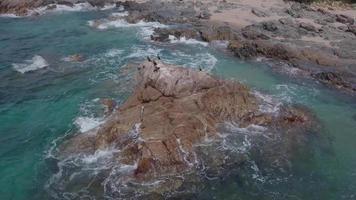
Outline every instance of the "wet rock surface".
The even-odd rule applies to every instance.
[[[99,195],[105,194],[117,198],[125,198],[154,199],[158,197],[162,198],[181,197],[192,195],[204,187],[204,181],[209,181],[209,178],[226,176],[233,171],[228,169],[238,168],[250,162],[246,151],[256,151],[263,165],[270,166],[278,159],[281,168],[288,169],[288,161],[301,146],[305,145],[309,134],[315,134],[318,126],[312,114],[304,108],[296,106],[282,106],[264,102],[260,95],[255,94],[242,84],[235,82],[219,80],[204,72],[166,64],[156,61],[142,63],[137,69],[137,87],[127,101],[111,114],[99,129],[80,134],[66,141],[60,148],[58,156],[63,171],[74,170],[62,163],[74,158],[78,161],[78,154],[86,157],[110,150],[111,156],[104,156],[111,161],[104,164],[106,170],[99,179],[95,179],[95,184],[104,185],[97,188]],[[65,190],[74,190],[68,187],[76,182],[62,177],[54,184],[61,184]],[[264,109],[264,106],[276,108],[272,112]],[[66,175],[71,176],[71,172]]]

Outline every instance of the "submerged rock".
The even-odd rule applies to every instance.
[[[138,67],[136,88],[129,99],[109,116],[107,120],[99,129],[97,133],[86,133],[80,134],[70,139],[61,146],[59,154],[62,160],[83,154],[88,155],[114,148],[119,151],[114,157],[113,170],[104,183],[107,192],[107,187],[114,188],[125,188],[118,193],[113,188],[108,196],[129,198],[136,194],[141,197],[154,196],[158,193],[171,195],[176,193],[185,195],[190,192],[195,193],[203,182],[204,177],[221,176],[233,168],[245,163],[246,157],[242,152],[232,153],[228,148],[222,151],[216,149],[223,137],[219,133],[225,130],[224,122],[237,124],[244,134],[262,133],[267,129],[270,133],[281,134],[282,138],[288,138],[285,144],[276,146],[266,140],[252,145],[257,145],[264,154],[265,161],[271,163],[280,155],[286,160],[295,149],[294,145],[304,137],[304,133],[309,132],[316,127],[315,121],[312,115],[304,109],[297,107],[281,107],[278,113],[262,111],[263,100],[250,91],[247,87],[237,82],[220,80],[204,72],[166,64],[156,61],[151,62],[145,62]],[[125,173],[115,171],[116,167],[121,170],[122,166],[127,166]],[[109,177],[113,181],[107,186]],[[200,171],[205,172],[203,176],[199,175]],[[241,139],[240,135],[232,136]],[[266,147],[270,151],[262,151]]]

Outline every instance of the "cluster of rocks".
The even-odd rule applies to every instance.
[[[206,155],[207,151],[198,146],[208,140],[213,141],[221,139],[219,132],[219,125],[228,122],[236,123],[241,128],[252,126],[258,126],[265,127],[271,133],[284,133],[280,136],[287,139],[277,147],[266,144],[268,151],[264,151],[260,143],[258,147],[261,152],[269,152],[269,156],[265,155],[265,162],[274,162],[278,154],[284,158],[291,156],[295,146],[306,133],[311,133],[317,126],[315,119],[309,112],[300,107],[282,107],[279,113],[267,113],[260,110],[260,105],[264,102],[255,96],[248,88],[237,82],[226,81],[215,78],[205,72],[166,64],[157,61],[145,62],[138,67],[137,74],[137,87],[127,101],[111,114],[107,120],[100,128],[96,134],[80,134],[67,141],[61,148],[61,156],[65,158],[81,153],[92,154],[99,150],[104,150],[113,146],[121,151],[117,159],[124,165],[136,166],[134,170],[127,175],[126,179],[136,183],[145,183],[160,179],[161,183],[153,190],[162,194],[181,190],[184,186],[182,178],[176,179],[177,175],[184,176],[200,168],[205,158],[204,169],[210,169],[209,173],[216,174],[224,173],[222,167],[229,163],[236,167],[244,162],[243,156],[227,161],[223,159],[217,159],[207,162],[216,156],[220,158],[226,157],[213,151]],[[202,179],[186,179],[195,184],[201,184]],[[161,177],[171,177],[165,180]]]

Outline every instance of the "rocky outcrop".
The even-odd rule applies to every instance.
[[[61,148],[61,157],[66,157],[80,153],[90,154],[113,146],[121,151],[117,158],[120,164],[135,166],[133,171],[125,179],[141,183],[159,180],[164,183],[156,185],[154,191],[166,192],[179,190],[183,185],[182,179],[177,180],[173,178],[179,175],[190,174],[201,167],[203,160],[215,160],[204,164],[204,168],[210,168],[209,173],[218,174],[223,172],[221,167],[228,164],[223,155],[219,156],[213,152],[206,154],[205,150],[196,147],[208,140],[219,140],[219,125],[228,122],[237,123],[242,129],[252,125],[269,128],[271,132],[285,133],[284,136],[298,137],[316,127],[314,117],[303,109],[296,107],[288,107],[282,108],[280,113],[268,113],[261,111],[260,106],[264,103],[261,99],[256,97],[249,89],[240,83],[216,79],[205,72],[180,67],[166,64],[156,61],[142,63],[137,70],[137,87],[129,99],[114,112],[100,128],[96,134],[80,134],[66,142]],[[230,164],[238,165],[244,162],[243,156],[234,160]],[[291,146],[285,145],[288,151],[292,152]],[[167,179],[163,182],[162,177],[172,177]],[[194,180],[197,184],[202,181]]]

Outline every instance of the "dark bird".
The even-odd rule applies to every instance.
[[[155,66],[154,71],[154,72],[158,72],[160,68],[160,67]]]
[[[202,71],[202,69],[203,68],[199,67],[199,71]]]
[[[160,56],[157,54],[158,61],[159,60],[161,60]]]
[[[153,62],[154,66],[157,66],[157,63],[154,59]]]
[[[152,61],[149,56],[147,56],[147,59],[150,63]]]

